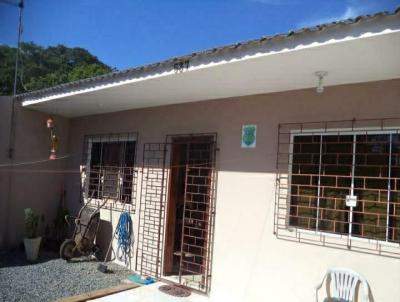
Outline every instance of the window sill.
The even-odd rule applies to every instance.
[[[115,211],[121,211],[124,209],[125,212],[135,213],[135,200],[133,200],[129,203],[125,203],[125,209],[123,202],[112,200],[111,199],[107,201],[106,202],[102,208],[103,209],[105,209]],[[89,201],[89,205],[90,207],[94,207],[96,208],[104,202],[104,200],[102,199],[96,199],[94,198]],[[87,203],[89,199],[85,198],[84,197],[84,202]]]
[[[359,242],[371,244],[376,246],[377,245],[391,247],[396,248],[400,248],[400,243],[389,242],[380,240],[373,239],[363,238],[341,234],[337,234],[325,232],[302,229],[294,227],[288,227],[288,230],[292,232],[296,232],[305,234],[314,235],[320,237],[327,237],[345,240],[357,241]]]

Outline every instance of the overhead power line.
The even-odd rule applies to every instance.
[[[0,2],[6,4],[15,6],[19,7],[23,7],[23,1],[21,0],[0,0]]]

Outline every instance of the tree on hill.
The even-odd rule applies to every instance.
[[[101,61],[85,49],[77,47],[71,48],[61,45],[45,47],[40,46],[32,42],[27,43],[21,43],[19,72],[17,86],[17,93],[20,93],[37,90],[49,87],[111,72],[115,70]],[[12,95],[13,90],[15,63],[15,56],[16,48],[5,45],[0,45],[0,95]]]

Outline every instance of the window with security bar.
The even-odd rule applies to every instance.
[[[386,131],[333,131],[292,133],[291,137],[289,157],[289,181],[288,192],[289,198],[288,221],[289,226],[313,231],[340,234],[382,241],[400,243],[400,135],[398,131]]]
[[[85,194],[87,198],[96,199],[108,199],[112,201],[125,202],[131,205],[135,198],[136,188],[135,190],[136,180],[135,162],[136,144],[136,134],[114,134],[110,135],[87,136],[85,139],[85,145],[84,149],[85,155]]]

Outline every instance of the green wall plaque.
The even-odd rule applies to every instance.
[[[256,138],[257,126],[255,125],[243,125],[242,128],[242,134],[241,147],[244,148],[255,148],[256,146]]]

